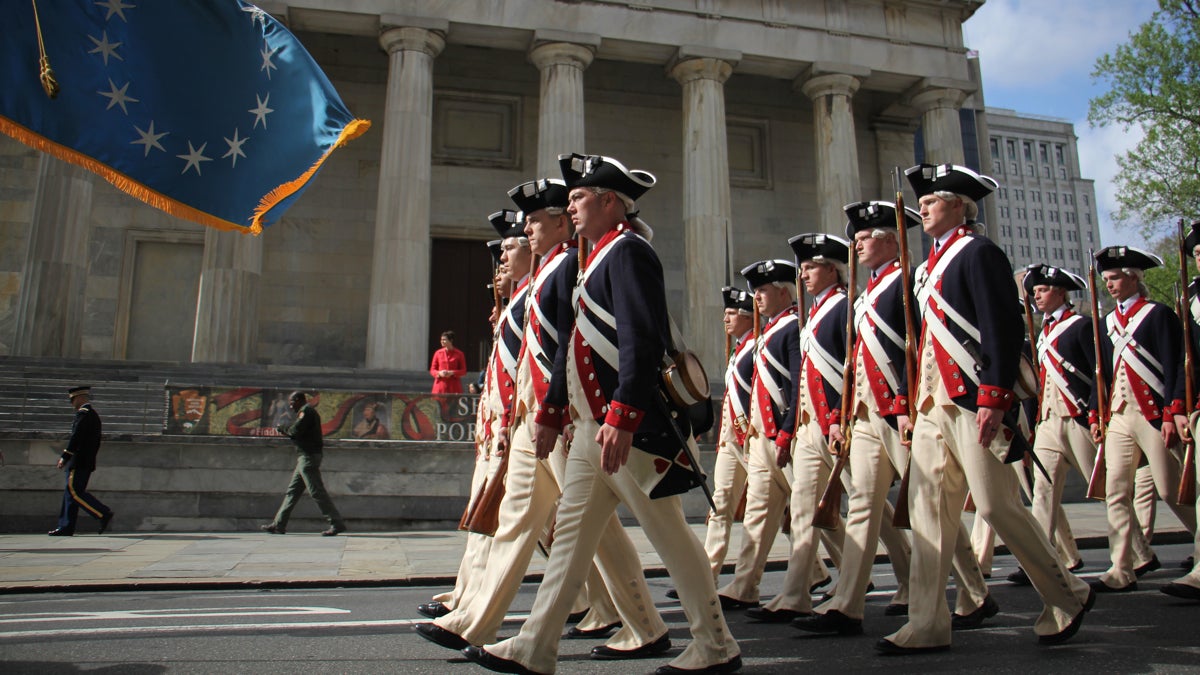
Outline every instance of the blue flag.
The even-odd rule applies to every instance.
[[[259,8],[240,0],[30,0],[5,3],[0,46],[0,131],[40,150],[93,171],[128,193],[168,213],[220,229],[258,232],[279,219],[336,147],[368,130],[370,122],[354,118],[318,66],[291,32]],[[40,48],[57,84],[57,92],[41,77]]]

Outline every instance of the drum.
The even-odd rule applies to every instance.
[[[693,351],[683,350],[671,355],[664,356],[664,364],[660,374],[664,389],[675,404],[683,409],[708,400],[711,392],[709,381],[702,364]]]

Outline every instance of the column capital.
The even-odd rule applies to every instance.
[[[969,81],[944,78],[925,78],[910,90],[907,95],[908,103],[921,114],[941,108],[959,109],[968,96],[977,90],[977,86]]]
[[[722,85],[732,74],[733,64],[726,60],[707,57],[692,57],[686,59],[674,61],[668,68],[668,74],[682,85],[699,80],[712,80]]]
[[[851,99],[861,86],[861,80],[853,75],[838,73],[829,73],[812,76],[802,81],[797,80],[796,86],[805,96],[814,101],[818,101],[823,97],[833,95],[840,95]]]
[[[590,45],[571,42],[544,42],[538,43],[536,40],[530,48],[527,55],[530,62],[541,71],[556,65],[563,65],[575,67],[581,70],[586,69],[594,59],[595,53],[595,47]]]
[[[449,25],[447,21],[415,18],[388,15],[381,18],[381,30],[379,40],[381,46],[389,55],[399,51],[418,51],[435,58],[445,47],[445,38]]]

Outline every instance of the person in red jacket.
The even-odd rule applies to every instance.
[[[444,331],[440,338],[441,348],[435,352],[431,364],[430,373],[434,380],[432,394],[455,394],[462,393],[461,379],[467,372],[464,352],[454,347],[453,341],[455,336],[453,331]]]

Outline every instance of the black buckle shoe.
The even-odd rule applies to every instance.
[[[489,670],[502,673],[509,673],[515,675],[541,675],[515,661],[501,658],[492,654],[481,647],[475,646],[468,646],[462,650],[463,655],[469,660]]]
[[[460,636],[448,630],[442,628],[433,623],[421,623],[415,625],[413,629],[420,636],[436,644],[456,651],[460,651],[471,644]]]
[[[999,611],[999,606],[989,594],[985,599],[982,605],[972,612],[966,615],[960,615],[956,613],[952,615],[952,630],[970,630],[980,627],[985,619],[995,616]]]
[[[662,655],[671,649],[669,634],[665,634],[653,642],[634,649],[626,650],[621,650],[602,645],[594,647],[591,652],[591,658],[598,660],[622,660],[647,658]]]

